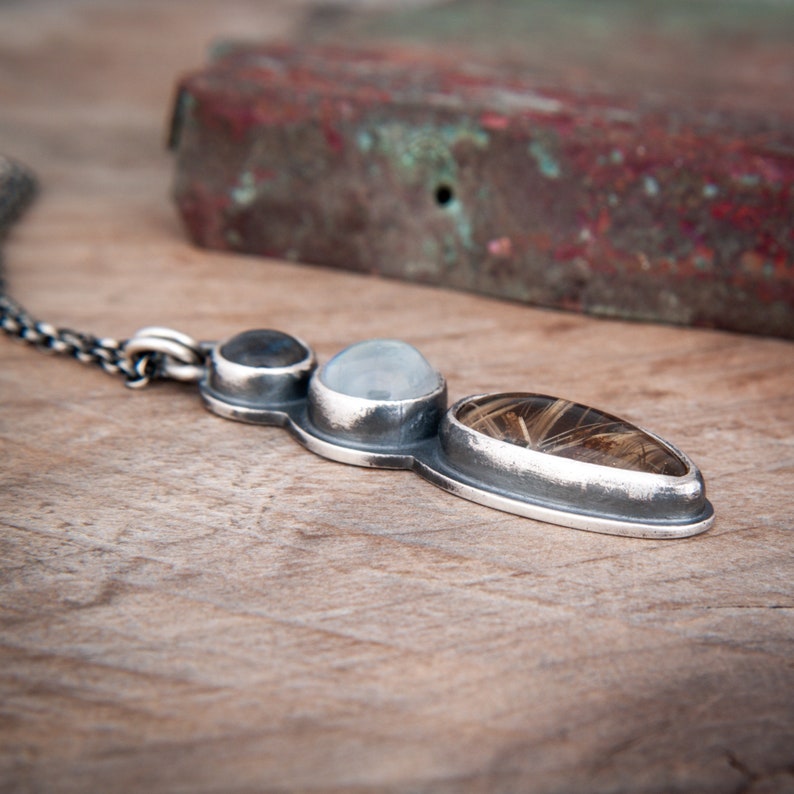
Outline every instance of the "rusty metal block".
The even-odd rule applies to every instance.
[[[204,69],[180,82],[172,135],[177,161],[174,195],[190,235],[200,245],[350,269],[467,290],[544,306],[626,318],[698,325],[794,338],[794,127],[783,118],[768,114],[713,112],[588,91],[542,88],[513,71],[462,63],[454,65],[394,49],[368,53],[344,48],[228,46]]]

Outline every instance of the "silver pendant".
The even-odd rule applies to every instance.
[[[699,470],[687,456],[656,435],[594,408],[540,394],[514,393],[477,395],[463,399],[447,409],[446,381],[413,346],[394,340],[372,340],[348,347],[318,370],[314,353],[302,340],[274,330],[250,330],[219,344],[204,344],[169,328],[147,327],[125,342],[81,333],[37,320],[5,292],[0,278],[0,331],[37,347],[98,365],[108,373],[123,375],[128,386],[139,389],[158,377],[197,383],[209,409],[228,419],[286,428],[306,448],[328,459],[363,466],[413,470],[440,488],[480,504],[527,517],[589,531],[648,538],[686,537],[707,530],[714,520]],[[16,162],[0,157],[0,232],[18,216],[35,191],[33,174]]]
[[[447,410],[446,381],[413,346],[397,340],[372,340],[351,346],[318,369],[314,353],[302,340],[274,330],[252,330],[213,346],[200,388],[205,403],[216,414],[233,420],[284,427],[306,448],[326,458],[353,465],[411,470],[446,491],[495,509],[578,529],[617,535],[651,538],[684,538],[707,530],[714,516],[699,470],[685,454],[654,434],[594,408],[545,395],[521,393],[475,395],[459,401]]]

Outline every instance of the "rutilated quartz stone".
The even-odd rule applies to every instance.
[[[534,394],[511,393],[477,397],[464,403],[457,411],[456,418],[469,428],[492,438],[540,452],[584,462],[635,471],[683,477],[687,470],[685,463],[668,447],[641,429],[623,420],[590,407],[558,398]]]

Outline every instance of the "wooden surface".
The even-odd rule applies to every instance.
[[[13,293],[41,318],[121,338],[153,322],[211,339],[265,324],[313,341],[322,360],[348,343],[372,336],[400,337],[418,346],[448,377],[451,398],[486,390],[534,389],[594,404],[647,426],[684,448],[701,466],[719,519],[704,537],[664,542],[622,539],[558,528],[491,511],[447,495],[410,474],[356,469],[324,461],[302,450],[281,431],[232,424],[206,413],[191,388],[163,384],[136,394],[101,372],[0,339],[0,605],[0,790],[16,792],[162,791],[167,792],[789,792],[794,790],[794,519],[794,345],[780,340],[595,320],[349,274],[199,251],[187,244],[168,195],[172,166],[162,144],[170,92],[178,73],[201,63],[207,42],[216,35],[281,36],[292,32],[302,13],[299,4],[200,0],[138,2],[29,0],[0,7],[0,143],[36,168],[46,189],[6,247]]]

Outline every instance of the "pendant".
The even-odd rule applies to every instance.
[[[533,393],[484,394],[464,398],[448,408],[445,380],[413,346],[399,340],[377,339],[351,345],[318,369],[314,352],[302,340],[275,330],[251,330],[213,346],[200,390],[208,409],[228,419],[286,428],[304,447],[328,459],[361,466],[412,470],[442,489],[483,505],[523,516],[578,529],[632,537],[673,538],[690,536],[707,530],[715,517],[699,470],[685,454],[656,435],[609,414],[575,402]]]
[[[99,365],[108,373],[124,375],[127,386],[140,389],[157,377],[196,383],[208,408],[227,419],[286,428],[306,448],[326,458],[354,465],[412,470],[444,490],[483,505],[522,516],[584,530],[634,537],[670,538],[691,536],[709,529],[715,517],[698,468],[684,453],[654,434],[600,410],[563,399],[532,393],[481,394],[465,398],[447,409],[446,381],[416,349],[402,341],[377,339],[351,345],[318,369],[314,351],[300,339],[275,330],[247,330],[222,343],[201,343],[180,332],[160,327],[145,328],[126,341],[94,337],[40,322],[4,292],[0,282],[0,331],[41,348]],[[24,167],[0,157],[0,230],[18,216],[32,194],[35,181]]]

